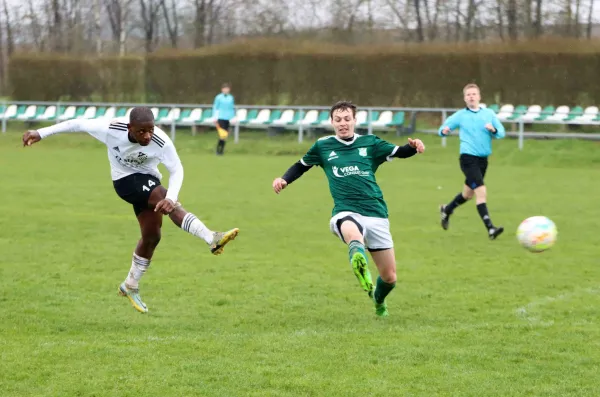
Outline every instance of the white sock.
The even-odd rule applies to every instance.
[[[196,216],[191,213],[187,213],[184,217],[181,226],[183,230],[191,234],[204,240],[207,244],[211,244],[213,240],[213,231],[207,228],[205,224],[199,220]]]
[[[139,281],[150,265],[150,260],[141,257],[134,253],[133,255],[132,264],[127,278],[125,281],[127,285],[133,288],[138,288]]]

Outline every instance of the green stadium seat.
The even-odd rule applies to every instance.
[[[360,127],[368,127],[370,123],[369,122],[369,113],[370,112],[366,111],[365,112],[364,120],[362,120],[362,115],[360,121],[358,118],[360,112],[357,112],[357,121],[356,125]],[[372,118],[371,123],[372,123],[379,118],[379,111],[372,110],[371,112],[371,116]]]
[[[178,118],[176,121],[178,124],[182,122],[182,120],[188,118],[192,112],[192,109],[188,108],[186,108],[181,110]],[[200,110],[199,108],[200,112],[199,117],[201,114],[201,108]]]
[[[579,124],[586,124],[591,122],[595,120],[598,116],[599,112],[599,108],[596,106],[588,106],[590,107],[586,107],[582,115],[576,117],[572,122],[572,123]]]
[[[295,125],[299,123],[301,116],[301,114],[304,112],[298,111],[294,111],[294,115],[292,119],[286,124],[291,125]]]
[[[43,105],[39,105],[41,106],[37,106],[35,113],[32,117],[29,118],[30,121],[36,121],[40,119],[44,114],[47,108],[47,106]]]
[[[209,109],[203,109],[202,113],[202,117],[198,123],[205,126],[214,125],[215,121],[216,121],[212,116],[212,108],[207,108]]]
[[[546,119],[550,116],[554,114],[556,110],[555,107],[550,105],[551,106],[547,106],[543,109],[542,110],[539,117],[534,120],[538,121],[542,121]]]
[[[312,121],[312,125],[320,125],[325,123],[329,118],[329,112],[328,110],[324,110],[320,112],[317,119],[313,122]]]
[[[391,122],[386,125],[389,127],[399,127],[403,125],[404,125],[405,119],[405,113],[404,111],[400,111],[395,113]]]
[[[79,119],[91,119],[95,117],[97,110],[96,106],[86,106],[88,107],[81,106],[83,107],[79,107],[76,113],[76,118]]]
[[[245,119],[246,120],[240,120],[240,125],[244,125],[248,124],[250,120],[252,120],[256,118],[258,114],[258,110],[256,109],[253,109],[249,110]]]
[[[498,113],[500,108],[498,104],[492,104],[486,107],[491,110],[492,110],[496,113]]]
[[[122,118],[129,114],[128,113],[129,109],[125,107],[120,107],[116,110],[114,118]]]
[[[98,116],[101,117],[103,119],[111,120],[116,118],[116,116],[117,108],[113,106],[109,107],[108,107],[105,112],[102,116]]]
[[[160,122],[164,124],[170,124],[179,120],[181,112],[181,108],[166,108],[162,110],[166,110],[166,115],[160,119]],[[160,117],[160,113],[159,111],[159,115]]]
[[[157,111],[157,115],[155,116],[155,120],[160,123],[160,122],[164,122],[163,120],[168,116],[171,109],[169,108],[162,108]],[[155,109],[157,108],[152,108]]]
[[[515,121],[517,120],[526,113],[528,109],[527,106],[523,105],[518,105],[513,111],[512,115],[509,116],[505,119],[508,121]]]
[[[66,107],[63,112],[59,115],[58,120],[58,121],[62,121],[72,119],[75,117],[76,111],[77,110],[75,106],[69,105],[71,106],[66,106]]]
[[[573,120],[578,117],[582,116],[584,111],[582,107],[580,106],[574,106],[570,111],[568,115],[564,120],[566,122],[572,121]]]
[[[269,119],[262,124],[266,124],[268,125],[272,124],[275,120],[277,120],[281,117],[282,113],[282,111],[278,109],[276,109],[271,111],[270,112]]]
[[[107,111],[107,107],[103,106],[96,108],[96,112],[93,118],[104,118],[105,115]]]

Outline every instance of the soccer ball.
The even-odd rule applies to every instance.
[[[544,216],[534,216],[526,219],[520,224],[517,230],[517,238],[520,244],[529,251],[538,253],[550,249],[555,244],[557,237],[557,228],[553,221]]]

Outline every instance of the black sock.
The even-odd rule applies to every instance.
[[[215,151],[219,154],[222,154],[224,150],[224,144],[225,144],[224,140],[219,140],[217,146],[217,150]]]
[[[455,209],[457,207],[463,204],[467,201],[462,195],[462,193],[459,193],[445,208],[445,210],[446,214],[451,215]]]
[[[481,218],[485,225],[488,230],[493,227],[493,225],[490,217],[488,211],[486,203],[482,203],[477,205],[477,209]]]

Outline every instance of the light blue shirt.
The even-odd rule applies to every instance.
[[[446,119],[446,120],[439,129],[438,134],[443,137],[442,131],[446,126],[453,130],[459,128],[460,148],[460,153],[472,155],[480,157],[488,157],[492,152],[492,139],[500,139],[505,137],[505,128],[498,119],[494,111],[487,108],[480,108],[477,112],[466,108],[458,111]],[[495,133],[488,131],[484,126],[489,123],[496,129]]]
[[[231,120],[235,115],[235,105],[233,96],[231,94],[227,94],[219,93],[215,98],[213,106],[213,117],[223,120]]]

